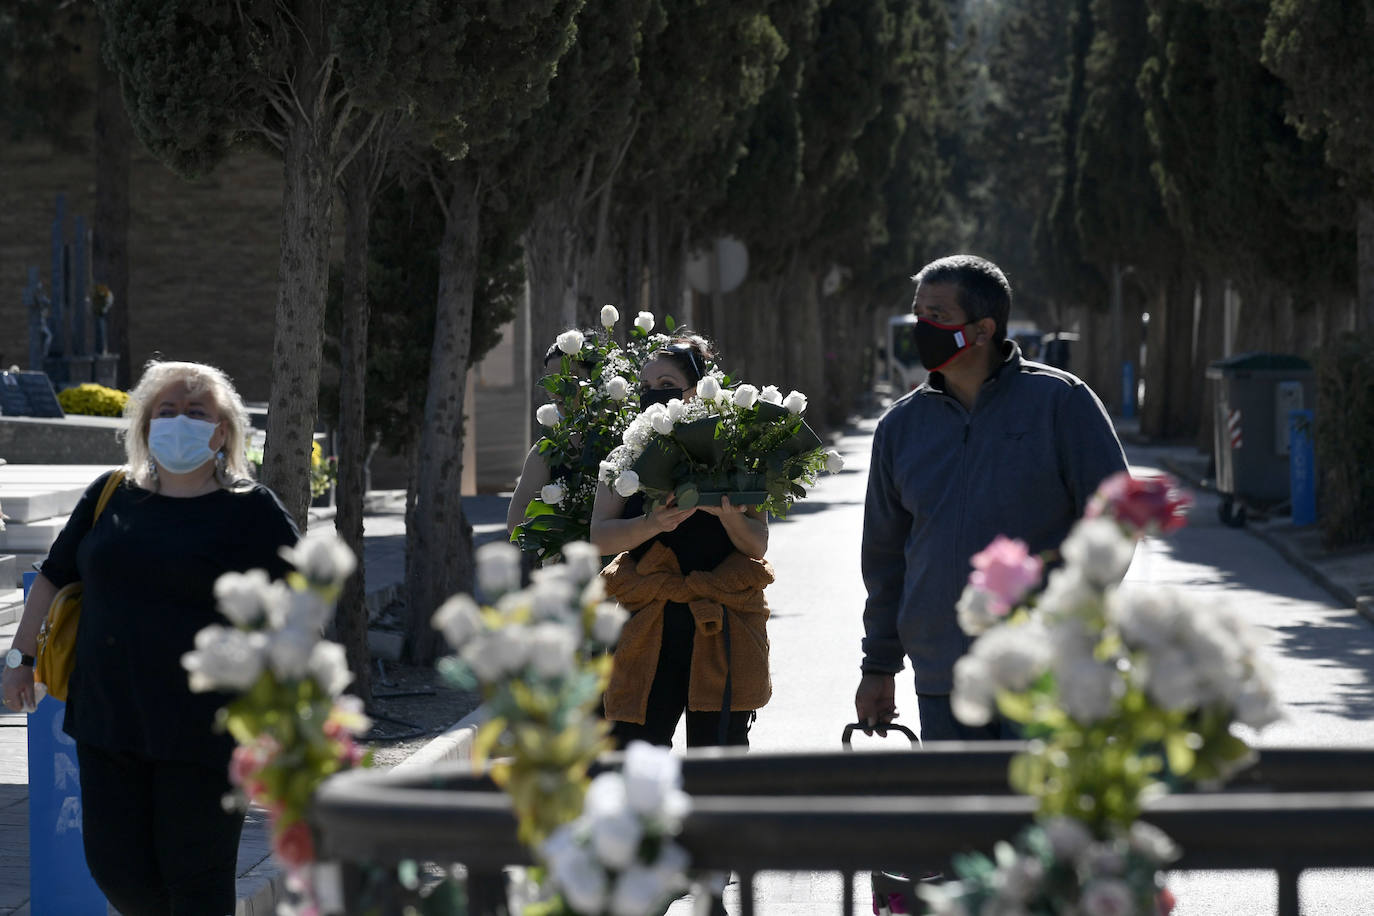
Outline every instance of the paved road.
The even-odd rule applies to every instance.
[[[1191,525],[1168,540],[1153,542],[1139,552],[1127,578],[1136,582],[1185,587],[1203,601],[1224,600],[1240,607],[1263,630],[1288,719],[1263,733],[1260,745],[1374,745],[1374,627],[1352,609],[1341,607],[1252,534],[1219,525],[1213,497],[1197,493]],[[841,475],[825,479],[787,520],[772,524],[769,555],[778,579],[769,589],[775,694],[751,733],[753,748],[770,751],[836,749],[841,727],[853,717],[852,694],[857,683],[863,597],[858,554],[872,421],[866,419],[838,444],[849,465]],[[1266,873],[1174,873],[1169,881],[1180,900],[1175,916],[1261,916],[1275,912],[1275,880]],[[761,875],[756,910],[762,916],[839,911],[840,879],[834,874]],[[1305,912],[1323,914],[1367,914],[1374,910],[1374,872],[1325,871],[1306,874],[1301,887]],[[908,725],[916,726],[915,700],[908,674],[898,678],[897,705]],[[1128,446],[1132,467],[1159,469],[1162,452]],[[900,750],[898,739],[872,739],[861,750]],[[732,913],[740,912],[733,885],[725,902]],[[690,912],[684,900],[669,910],[674,914]],[[870,913],[867,900],[859,900],[854,913]]]

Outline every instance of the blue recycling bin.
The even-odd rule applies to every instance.
[[[48,695],[27,718],[29,826],[30,912],[37,916],[105,916],[109,907],[89,872],[84,857],[80,782],[75,743],[62,729],[66,704]],[[37,574],[26,571],[23,577],[25,598]]]

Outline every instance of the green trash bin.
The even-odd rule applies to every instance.
[[[1315,406],[1314,371],[1309,361],[1294,355],[1250,351],[1211,363],[1207,370],[1214,408],[1214,450],[1217,489],[1222,497],[1218,515],[1225,524],[1243,527],[1248,513],[1267,513],[1283,508],[1290,500],[1288,411]]]

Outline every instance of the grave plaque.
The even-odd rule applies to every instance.
[[[64,418],[65,414],[60,405],[48,376],[42,371],[7,371],[0,374],[0,415],[45,418]]]

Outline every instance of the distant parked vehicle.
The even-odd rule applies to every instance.
[[[891,317],[888,322],[886,348],[887,377],[894,397],[900,396],[914,389],[924,382],[928,374],[919,357],[915,343],[916,317],[910,313]]]
[[[1067,371],[1072,371],[1072,355],[1080,338],[1079,333],[1069,332],[1056,332],[1044,336],[1041,341],[1042,352],[1040,361]]]

